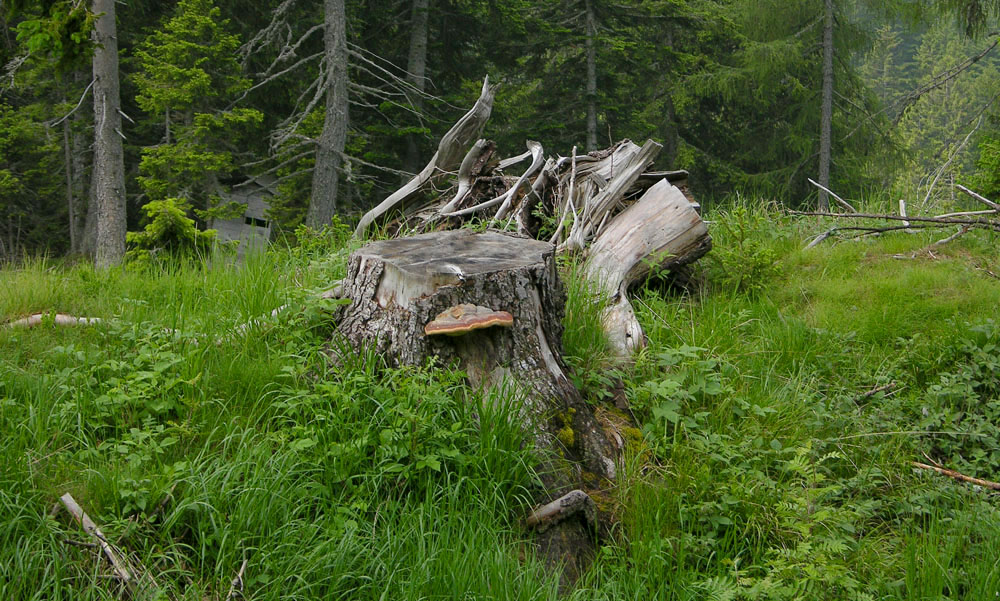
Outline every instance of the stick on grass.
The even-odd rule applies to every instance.
[[[941,467],[926,464],[918,462],[911,462],[912,465],[918,468],[934,471],[960,481],[973,484],[994,490],[1000,491],[1000,483],[990,481],[969,476],[960,473],[956,471]]]
[[[66,493],[59,499],[62,503],[90,536],[94,538],[104,554],[112,565],[116,577],[127,585],[131,585],[133,577],[125,563],[118,555],[99,528],[77,503],[70,493]]]

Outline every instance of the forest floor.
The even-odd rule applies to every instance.
[[[350,246],[341,228],[231,267],[223,261],[107,271],[35,260],[0,271],[0,319],[48,311],[108,319],[96,327],[0,328],[0,599],[123,599],[92,541],[58,504],[70,492],[135,572],[139,598],[192,599],[276,599],[556,599],[558,580],[535,561],[522,523],[535,492],[534,460],[510,402],[469,389],[456,373],[441,368],[385,369],[377,356],[361,353],[335,368],[326,363],[327,305],[313,297],[341,277]],[[610,404],[614,381],[622,380],[634,423],[616,489],[608,491],[618,523],[570,599],[992,599],[1000,595],[1000,495],[912,465],[936,463],[970,476],[1000,481],[1000,246],[997,234],[975,231],[944,245],[930,246],[948,233],[903,233],[803,247],[830,224],[736,205],[709,215],[715,249],[697,265],[688,290],[667,290],[653,281],[637,292],[636,306],[651,343],[629,368],[613,368],[596,323],[599,309],[566,263],[568,298],[564,351],[578,385],[593,403]],[[233,329],[286,303],[293,308],[235,334]]]

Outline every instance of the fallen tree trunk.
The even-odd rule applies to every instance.
[[[664,179],[654,185],[634,204],[614,218],[591,246],[584,268],[585,278],[596,283],[606,304],[602,317],[602,322],[611,347],[619,357],[626,358],[634,351],[646,345],[644,335],[627,295],[628,289],[650,276],[653,270],[670,270],[698,259],[710,250],[711,243],[706,226],[692,205],[679,190]]]

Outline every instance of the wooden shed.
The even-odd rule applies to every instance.
[[[210,226],[217,230],[219,241],[238,241],[237,254],[241,259],[249,252],[264,250],[271,240],[272,226],[270,219],[266,214],[269,208],[269,199],[273,196],[272,183],[263,178],[259,178],[231,190],[227,200],[245,205],[244,214],[238,218],[225,220],[218,219]]]

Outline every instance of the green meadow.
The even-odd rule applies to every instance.
[[[137,572],[137,599],[229,599],[232,579],[243,566],[243,597],[256,600],[329,599],[559,599],[558,577],[536,560],[524,519],[539,496],[533,453],[513,402],[501,392],[470,389],[461,375],[434,365],[392,370],[374,353],[356,352],[335,366],[328,355],[331,307],[315,295],[341,277],[353,243],[337,228],[234,264],[222,256],[96,271],[88,265],[28,259],[0,270],[0,320],[49,311],[105,319],[94,327],[0,328],[0,599],[90,600],[124,598],[91,540],[58,503],[70,492]],[[933,462],[976,478],[1000,481],[1000,234],[975,230],[947,244],[933,245],[950,231],[897,232],[854,240],[831,239],[805,250],[812,237],[836,225],[738,203],[707,214],[715,249],[694,267],[684,288],[653,278],[635,292],[634,303],[650,342],[627,367],[612,362],[599,330],[599,306],[568,261],[562,267],[568,293],[564,352],[574,380],[592,404],[612,410],[614,384],[620,381],[629,403],[626,452],[610,498],[614,522],[589,570],[566,599],[830,599],[992,599],[1000,595],[1000,510],[998,493],[913,466]]]

